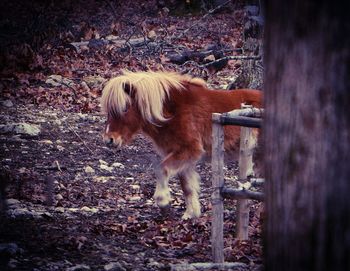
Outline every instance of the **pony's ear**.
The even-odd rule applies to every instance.
[[[127,83],[125,83],[124,88],[124,92],[129,96],[132,98],[136,98],[134,97],[135,95],[134,87],[131,84]]]

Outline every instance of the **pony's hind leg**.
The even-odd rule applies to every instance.
[[[199,217],[201,214],[199,199],[199,196],[198,196],[200,188],[199,181],[200,181],[200,177],[199,175],[194,169],[190,168],[183,171],[179,174],[179,177],[181,184],[182,189],[184,193],[186,205],[186,210],[183,216],[182,217],[183,219],[187,219]]]

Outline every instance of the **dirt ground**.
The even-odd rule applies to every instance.
[[[184,211],[184,202],[177,179],[171,180],[171,186],[173,198],[171,212],[161,215],[152,198],[155,187],[155,179],[154,170],[157,166],[158,158],[148,140],[141,136],[136,138],[133,144],[118,150],[104,146],[100,134],[104,124],[104,117],[98,114],[68,113],[56,110],[40,110],[33,105],[8,107],[1,107],[1,123],[27,123],[40,125],[41,131],[38,136],[28,136],[11,133],[1,134],[1,167],[7,174],[6,185],[7,211],[1,215],[0,232],[0,252],[2,267],[9,270],[170,270],[170,264],[189,262],[211,262],[210,238],[211,194],[210,164],[203,162],[198,165],[197,169],[201,176],[201,202],[203,214],[201,218],[192,221],[182,221],[181,216]],[[235,203],[227,200],[225,212],[225,256],[227,261],[237,261],[247,263],[252,269],[259,268],[261,264],[261,232],[260,221],[261,206],[257,204],[252,205],[251,224],[249,229],[250,241],[238,243],[234,241],[235,213]],[[228,182],[235,186],[237,165],[232,161],[227,163],[225,170]]]

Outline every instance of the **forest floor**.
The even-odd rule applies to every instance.
[[[156,69],[175,70],[201,76],[203,67],[190,61],[182,65],[170,63],[166,52],[184,52],[184,48],[192,50],[208,50],[208,45],[215,43],[226,49],[240,47],[242,42],[242,26],[245,14],[243,7],[235,6],[237,12],[211,14],[203,19],[202,15],[178,17],[169,15],[159,14],[143,18],[132,17],[135,23],[131,26],[126,25],[123,15],[120,24],[112,24],[113,16],[105,17],[109,7],[106,0],[105,6],[98,9],[82,31],[60,33],[61,41],[55,45],[48,43],[37,52],[31,51],[27,60],[31,63],[28,70],[16,65],[2,71],[0,109],[0,126],[1,163],[0,196],[7,199],[0,203],[0,270],[170,270],[171,264],[211,261],[210,233],[211,229],[211,176],[210,163],[203,161],[198,164],[197,169],[201,177],[201,194],[200,199],[203,215],[198,219],[182,221],[181,217],[184,211],[184,201],[179,184],[175,177],[170,184],[172,193],[171,212],[161,215],[152,198],[155,187],[155,173],[159,159],[148,139],[140,136],[130,145],[117,150],[104,145],[101,139],[105,118],[99,111],[99,98],[105,80],[120,73],[123,68],[134,70]],[[245,263],[251,271],[262,267],[261,223],[263,211],[263,205],[254,201],[251,206],[249,233],[249,241],[238,242],[234,239],[236,219],[235,213],[236,203],[232,200],[226,200],[224,217],[225,247],[225,261]],[[242,65],[239,60],[232,60],[220,71],[206,71],[205,79],[212,88],[225,88]],[[141,32],[153,39],[153,45],[148,44],[135,48],[131,45],[99,44],[100,36],[106,36],[109,31],[121,39],[142,37]],[[227,161],[225,168],[226,183],[237,187],[237,161]],[[40,132],[29,135],[13,128],[20,123],[39,128]],[[89,44],[77,49],[70,43],[87,39]],[[17,55],[11,55],[14,64]],[[188,29],[181,39],[175,38],[180,36]]]

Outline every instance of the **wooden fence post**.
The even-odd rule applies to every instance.
[[[239,168],[239,182],[246,182],[248,176],[253,174],[253,152],[256,145],[256,141],[257,139],[253,128],[241,127],[240,138]],[[236,235],[238,240],[248,240],[249,211],[250,207],[248,199],[238,199],[237,202],[237,212],[238,210],[237,220]],[[242,108],[248,108],[252,106],[250,106],[242,105]]]
[[[221,195],[221,190],[224,184],[224,175],[223,171],[224,165],[224,129],[220,122],[220,114],[213,113],[212,118],[213,122],[212,127],[212,186],[213,189],[212,194],[212,238],[212,249],[213,259],[214,263],[224,263],[224,255],[223,250],[224,246],[223,235],[223,211],[224,213],[223,199]]]

